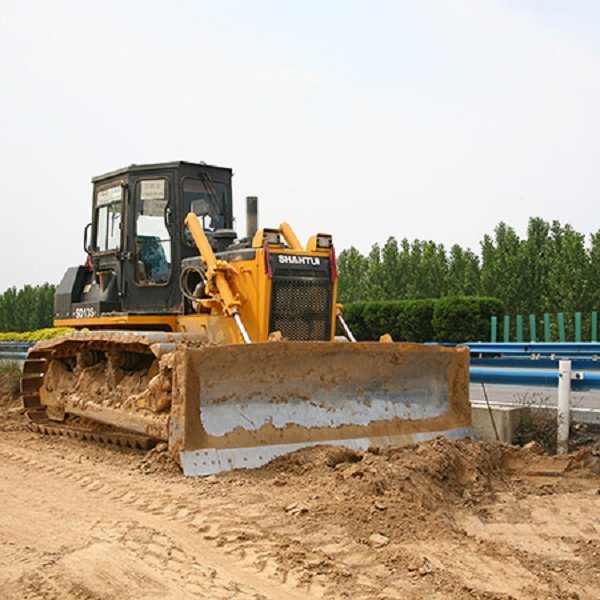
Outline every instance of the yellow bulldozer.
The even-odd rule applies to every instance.
[[[237,468],[253,468],[299,448],[320,444],[335,444],[361,449],[411,443],[442,435],[455,439],[472,433],[468,395],[468,350],[406,343],[356,342],[337,302],[337,267],[332,235],[317,233],[303,246],[288,224],[257,230],[257,198],[247,198],[247,236],[239,238],[233,228],[231,170],[202,163],[174,162],[126,167],[93,179],[92,221],[84,230],[85,264],[68,269],[55,293],[54,325],[76,328],[75,332],[36,344],[27,354],[22,381],[23,402],[32,427],[40,432],[145,448],[164,441],[186,475],[207,475]],[[336,326],[347,343],[336,338]]]

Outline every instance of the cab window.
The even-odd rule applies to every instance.
[[[206,177],[202,179],[190,178],[185,178],[183,182],[183,195],[184,215],[190,212],[194,212],[199,219],[205,231],[210,232],[224,228],[226,221],[225,208],[227,205],[227,197],[228,189],[226,185],[220,182],[214,182],[210,178]],[[193,245],[193,240],[185,238],[188,244]]]
[[[98,191],[96,195],[96,211],[95,250],[99,252],[105,252],[118,250],[120,246],[121,233],[123,195],[123,188],[119,183],[118,185],[103,189]]]
[[[167,285],[171,274],[171,238],[167,223],[167,212],[169,203],[168,186],[166,179],[149,179],[140,181],[136,184],[136,241],[135,245],[136,261],[136,282],[141,285]]]

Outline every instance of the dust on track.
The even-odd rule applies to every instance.
[[[0,596],[11,598],[338,598],[600,598],[600,458],[592,447],[565,458],[547,457],[535,447],[516,449],[506,445],[441,439],[384,453],[358,453],[330,447],[310,448],[277,460],[257,471],[241,471],[203,479],[184,479],[161,447],[146,452],[42,436],[29,432],[12,404],[12,411],[0,410]]]

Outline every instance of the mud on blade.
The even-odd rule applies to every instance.
[[[306,446],[321,444],[337,444],[359,449],[411,443],[442,435],[453,439],[471,434],[470,404],[468,399],[469,355],[467,348],[444,348],[414,344],[279,342],[247,345],[181,349],[177,352],[169,446],[180,461],[186,475],[205,475],[237,468],[255,468],[276,457]]]

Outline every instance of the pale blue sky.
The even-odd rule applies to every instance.
[[[239,231],[244,231],[243,197],[254,193],[260,197],[260,225],[271,226],[287,219],[303,240],[318,230],[332,232],[339,250],[354,244],[364,251],[389,236],[430,239],[450,245],[457,242],[478,251],[478,241],[502,219],[522,232],[530,215],[570,222],[585,233],[599,229],[600,137],[600,2],[519,1],[421,1],[135,2],[36,2],[0,0],[1,137],[0,142],[0,287],[59,280],[66,267],[82,261],[82,231],[90,216],[91,176],[128,164],[183,159],[232,166]]]

